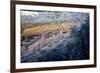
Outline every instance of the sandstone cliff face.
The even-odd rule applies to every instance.
[[[69,32],[70,30],[70,29],[74,26],[69,23],[71,25],[68,25],[68,23],[64,23],[62,24],[50,24],[52,25],[48,24],[41,25],[30,27],[32,28],[27,28],[23,30],[22,35],[22,36],[26,37],[34,35],[43,35],[41,34],[46,33],[58,31],[65,32]]]

